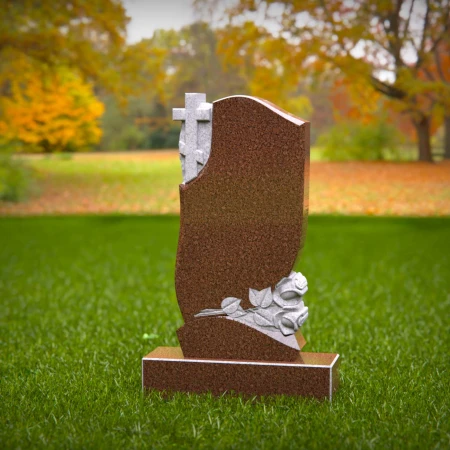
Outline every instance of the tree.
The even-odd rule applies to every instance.
[[[37,2],[30,0],[5,0],[0,18],[0,101],[4,108],[0,112],[2,124],[11,123],[11,118],[5,115],[7,106],[9,111],[14,110],[14,100],[21,99],[16,109],[28,103],[31,114],[25,114],[22,121],[33,120],[34,114],[41,109],[58,118],[58,123],[62,126],[63,107],[71,105],[76,109],[67,112],[68,119],[66,134],[78,128],[81,142],[69,141],[76,147],[98,141],[97,113],[102,107],[92,96],[91,84],[96,95],[104,98],[111,93],[124,110],[129,96],[150,92],[163,83],[164,75],[163,71],[164,51],[140,44],[125,46],[126,25],[128,20],[121,0],[68,0],[63,2],[44,0]],[[46,122],[45,126],[35,127],[32,140],[45,134],[47,138],[38,142],[48,142],[47,149],[60,149],[66,145],[59,128],[53,138],[48,134],[53,129],[50,122]],[[80,85],[80,94],[89,92],[89,101],[74,104],[75,98],[66,78],[70,72],[72,78],[71,83]],[[74,118],[92,118],[92,126],[86,128],[94,133],[88,138]],[[24,129],[20,127],[16,116],[14,128],[8,131],[8,136],[25,136]],[[45,82],[42,86],[33,79],[42,77]],[[47,104],[50,98],[55,102],[54,108]],[[53,86],[55,90],[52,96],[49,86]],[[28,149],[32,141],[25,140]],[[82,115],[82,107],[86,108]]]
[[[334,116],[336,121],[356,121],[366,125],[373,124],[376,122],[385,122],[396,125],[397,131],[405,137],[408,142],[415,142],[414,135],[414,128],[412,122],[405,114],[398,110],[391,100],[373,89],[366,89],[362,79],[337,78],[334,81],[332,89],[330,91],[330,99],[333,106]],[[436,132],[440,124],[440,120],[432,120],[430,130],[432,135]]]
[[[365,84],[360,82],[363,80],[351,80],[345,77],[341,78],[336,78],[330,91],[330,98],[333,105],[334,115],[337,122],[341,119],[360,122],[363,124],[368,124],[379,120],[381,111],[384,106],[382,95],[374,90],[367,90]]]
[[[167,105],[184,101],[184,92],[207,92],[210,99],[214,99],[230,95],[236,91],[246,95],[248,91],[245,79],[238,72],[229,70],[223,65],[218,46],[218,38],[216,32],[206,23],[200,21],[179,30],[157,30],[150,44],[154,48],[166,49],[165,70],[166,76],[163,95],[160,102]]]
[[[300,93],[299,78],[299,73],[292,69],[294,62],[292,58],[293,54],[290,50],[290,44],[280,37],[274,37],[268,30],[258,26],[252,22],[248,21],[239,25],[229,25],[218,32],[219,39],[218,50],[222,58],[223,64],[229,72],[236,71],[245,81],[250,95],[264,98],[293,113],[308,118],[312,112],[312,105],[308,98]]]
[[[217,51],[217,35],[206,23],[199,22],[185,27],[180,30],[157,30],[152,37],[127,47],[122,64],[122,84],[127,97],[126,106],[119,108],[116,99],[102,92],[101,96],[107,107],[102,122],[105,133],[102,139],[102,148],[127,148],[136,144],[139,148],[164,148],[177,146],[179,138],[179,126],[171,120],[171,110],[174,104],[183,105],[185,92],[207,92],[210,101],[237,92],[248,93],[244,80],[235,72],[227,72],[223,67]]]
[[[95,80],[102,86],[113,91],[118,91],[120,83],[120,76],[118,72],[118,62],[122,56],[128,19],[123,6],[119,0],[67,0],[63,1],[41,0],[37,2],[32,0],[3,0],[0,18],[0,84],[3,92],[7,91],[11,75],[10,65],[18,58],[25,56],[36,62],[44,64],[51,68],[62,66],[78,71],[85,79]]]
[[[428,57],[420,72],[421,78],[427,82],[432,84],[436,87],[433,100],[438,104],[439,113],[442,117],[444,126],[444,159],[450,159],[450,39],[442,40],[437,44],[436,49],[432,57]]]
[[[19,142],[21,150],[28,151],[69,151],[85,149],[97,143],[101,136],[101,130],[97,122],[103,111],[103,104],[97,100],[93,94],[91,86],[83,82],[80,77],[69,70],[60,68],[56,71],[50,71],[43,68],[39,72],[34,66],[19,75],[11,83],[10,88],[11,94],[0,98],[0,107],[2,114],[0,121],[0,139],[5,142]]]
[[[441,80],[426,81],[420,78],[420,72],[436,54],[441,43],[448,40],[450,23],[450,0],[394,0],[355,0],[351,2],[344,0],[325,1],[321,0],[280,1],[276,0],[241,0],[229,11],[230,21],[241,21],[254,11],[264,11],[271,29],[273,48],[268,47],[267,60],[279,59],[280,51],[288,52],[291,65],[284,65],[285,71],[321,72],[330,68],[351,79],[360,79],[368,89],[373,89],[391,100],[398,110],[407,114],[413,122],[418,138],[419,160],[431,161],[430,128],[431,119],[441,104],[435,99],[444,92],[449,96],[448,86]],[[236,40],[236,33],[228,33],[224,39]],[[240,27],[245,30],[246,22]]]
[[[127,109],[128,117],[134,119],[134,125],[147,133],[152,148],[158,147],[177,146],[179,131],[179,125],[174,125],[170,115],[173,105],[183,105],[185,92],[207,92],[209,101],[236,93],[245,94],[250,94],[244,77],[236,71],[227,69],[224,65],[218,49],[218,38],[216,32],[203,22],[197,22],[178,30],[156,30],[152,38],[143,40],[135,47],[134,54],[136,61],[153,61],[153,67],[138,69],[139,77],[143,82],[151,77],[155,80],[151,89],[143,87],[141,97],[145,96],[145,106],[141,99],[131,95]],[[151,52],[159,57],[147,58],[142,56]]]

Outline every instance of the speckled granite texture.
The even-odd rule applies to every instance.
[[[302,352],[302,361],[287,363],[215,360],[210,359],[200,360],[186,358],[179,347],[159,347],[144,358],[142,362],[142,370],[143,388],[148,390],[155,389],[159,391],[174,392],[194,392],[199,393],[210,392],[214,395],[220,395],[227,391],[248,396],[277,395],[299,395],[331,400],[333,393],[338,388],[338,380],[337,373],[339,356],[335,354]]]
[[[185,357],[215,359],[233,359],[275,361],[299,361],[299,350],[284,344],[244,324],[230,320],[225,317],[206,317],[190,321],[176,332]],[[288,336],[295,341],[300,349],[304,347],[307,342],[299,331],[294,335]]]
[[[307,217],[307,193],[309,166],[309,124],[285,112],[262,100],[241,96],[224,98],[213,103],[213,127],[211,153],[207,164],[197,178],[180,187],[180,232],[176,268],[176,291],[179,304],[185,323],[195,320],[193,315],[206,308],[219,308],[223,299],[230,296],[243,299],[242,308],[252,307],[247,297],[249,288],[262,289],[275,284],[292,270],[305,236]]]

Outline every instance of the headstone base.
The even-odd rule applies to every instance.
[[[220,395],[227,392],[252,396],[281,395],[312,397],[331,400],[333,393],[338,387],[338,354],[301,352],[298,360],[291,362],[264,362],[260,361],[197,359],[184,358],[180,347],[159,347],[142,359],[142,381],[144,390],[154,390],[170,392],[188,392],[201,393],[210,392],[214,395]]]

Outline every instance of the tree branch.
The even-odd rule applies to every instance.
[[[427,30],[429,21],[429,13],[430,9],[429,0],[426,0],[426,10],[424,19],[423,30],[420,43],[417,61],[415,65],[416,69],[418,69],[422,63],[423,58],[423,54],[425,45],[426,35]]]
[[[404,66],[403,61],[401,57],[402,39],[400,35],[400,12],[403,0],[398,0],[395,5],[395,9],[390,12],[382,23],[383,28],[387,37],[388,48],[394,59],[397,67]],[[389,24],[388,26],[384,25],[386,20],[388,20]]]
[[[406,97],[406,93],[402,90],[379,80],[373,76],[370,77],[372,85],[374,89],[383,94],[391,98],[399,99],[403,99]]]
[[[424,68],[423,71],[428,79],[431,81],[434,81],[434,79],[432,75],[428,69]]]
[[[434,51],[442,40],[443,40],[445,35],[448,33],[450,26],[450,1],[448,6],[444,24],[444,27],[442,32],[438,38],[434,41],[429,51],[430,52],[434,52]]]
[[[413,9],[414,7],[415,0],[412,0],[411,3],[407,20],[405,21],[405,25],[403,31],[403,39],[405,39],[408,31],[411,18]]]
[[[447,80],[442,69],[440,56],[439,51],[435,51],[434,54],[436,65],[437,70],[439,75],[441,79],[444,83],[449,84],[450,81]]]

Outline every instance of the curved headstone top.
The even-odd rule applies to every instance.
[[[309,123],[286,112],[262,99],[245,96],[233,96],[215,101],[212,105],[206,102],[205,94],[186,94],[186,110],[174,110],[174,119],[185,121],[179,143],[184,169],[189,165],[189,174],[180,188],[180,231],[176,267],[176,291],[178,301],[185,323],[195,320],[194,316],[204,309],[221,307],[222,301],[228,297],[240,298],[244,309],[252,307],[249,298],[249,288],[260,290],[271,287],[290,274],[303,244],[307,224],[309,160]],[[199,123],[202,129],[193,131]]]

